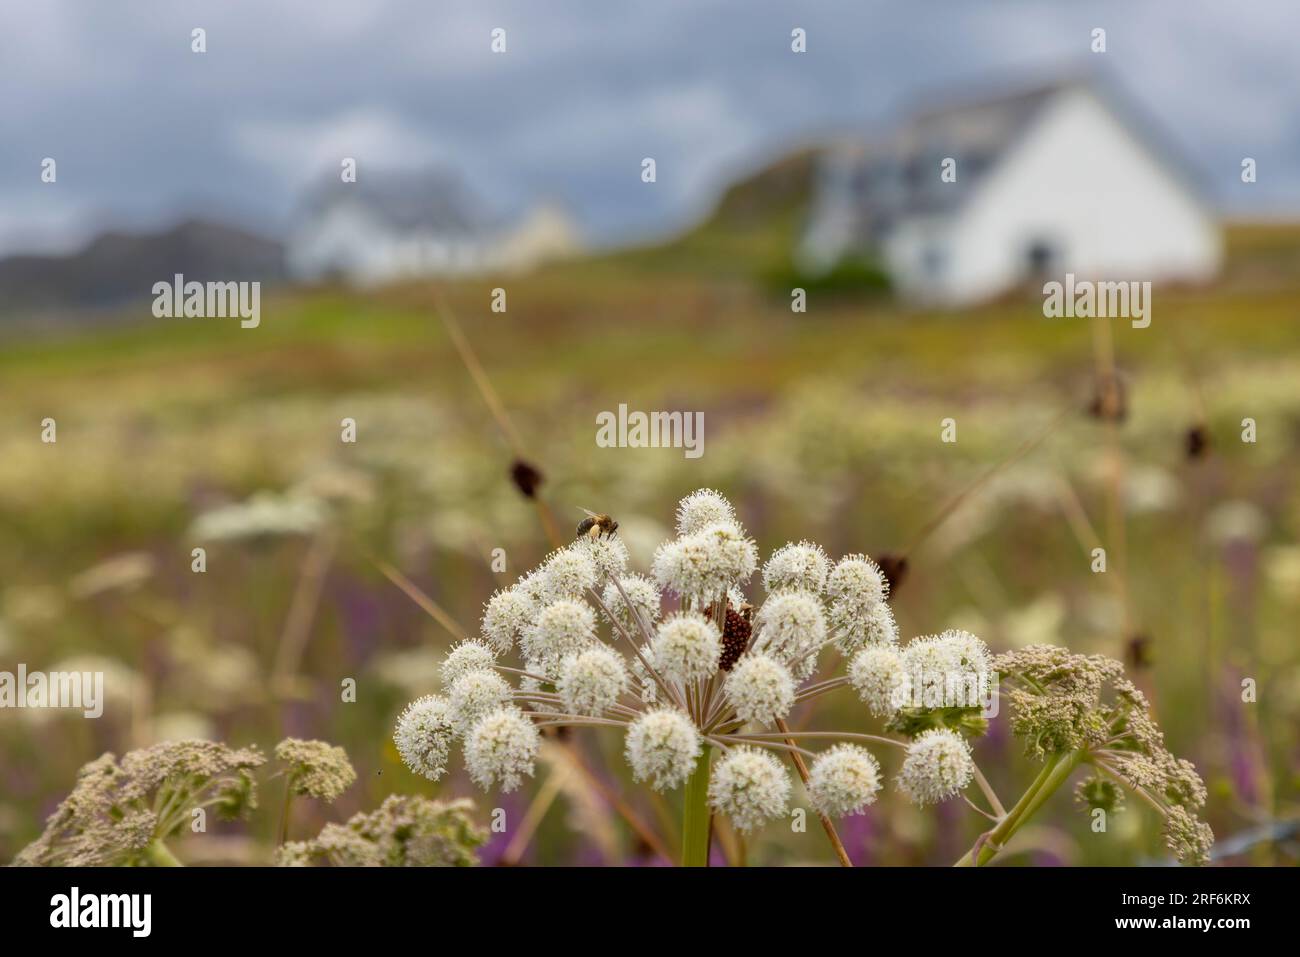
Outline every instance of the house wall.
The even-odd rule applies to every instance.
[[[970,303],[996,294],[1028,278],[1031,244],[1055,251],[1042,281],[1072,272],[1080,279],[1204,281],[1216,274],[1222,258],[1221,237],[1215,220],[1160,158],[1155,155],[1091,92],[1081,87],[1061,94],[981,183],[976,194],[948,220],[915,220],[898,229],[886,252],[905,293],[953,304]]]
[[[302,279],[316,279],[336,272],[358,285],[371,285],[423,276],[458,275],[478,272],[494,264],[490,250],[481,243],[466,238],[441,236],[430,233],[394,233],[363,210],[351,205],[330,208],[323,215],[313,218],[296,231],[289,244],[288,259],[291,270]]]

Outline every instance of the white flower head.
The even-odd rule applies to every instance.
[[[768,597],[757,613],[755,623],[757,633],[752,646],[754,651],[766,653],[789,665],[797,680],[805,680],[816,668],[817,652],[826,640],[827,627],[822,605],[817,596],[809,592],[790,590],[776,593]]]
[[[946,729],[931,729],[924,732],[910,743],[898,779],[900,789],[917,805],[937,803],[951,797],[965,788],[971,782],[974,772],[974,765],[969,744],[956,732]]]
[[[631,574],[619,578],[618,582],[631,605],[631,611],[614,581],[609,581],[603,590],[602,601],[609,613],[633,636],[640,634],[640,629],[633,611],[639,613],[646,627],[652,627],[660,616],[661,602],[659,589],[653,581],[641,575]]]
[[[631,766],[635,781],[648,781],[655,790],[673,789],[682,784],[690,775],[701,752],[700,735],[691,720],[682,712],[672,709],[660,709],[645,713],[632,724],[627,733],[625,743],[625,756]]]
[[[689,536],[711,525],[722,523],[734,523],[736,518],[734,509],[728,500],[719,493],[710,489],[700,489],[683,498],[679,503],[677,514],[677,531],[680,536]]]
[[[497,591],[486,604],[481,627],[483,635],[494,649],[502,653],[508,652],[536,614],[536,604],[525,587],[518,586],[513,588]]]
[[[628,688],[629,676],[621,656],[607,647],[596,645],[565,661],[556,687],[564,701],[566,710],[578,715],[600,716],[609,707],[617,702],[619,697]]]
[[[523,634],[521,644],[526,659],[542,664],[545,674],[551,675],[564,659],[580,652],[596,641],[596,621],[594,611],[585,603],[567,599],[561,599],[544,607]]]
[[[888,580],[877,564],[863,554],[852,554],[841,559],[830,573],[827,582],[827,592],[833,598],[843,598],[865,606],[886,601],[889,593]]]
[[[394,741],[403,762],[411,771],[432,780],[437,780],[446,772],[446,764],[455,729],[450,702],[442,696],[428,695],[409,703],[400,716],[394,732]]]
[[[846,744],[838,744],[816,758],[810,770],[807,790],[814,809],[827,816],[838,817],[860,813],[864,808],[874,802],[881,785],[879,764],[873,755],[863,748]]]
[[[803,541],[785,545],[773,553],[763,568],[764,587],[768,593],[789,589],[794,589],[820,594],[825,586],[830,567],[829,559],[819,545]]]
[[[758,552],[755,542],[746,536],[741,527],[733,522],[719,522],[706,527],[692,536],[703,544],[706,567],[705,594],[714,595],[727,591],[730,587],[746,583],[752,576],[757,567]]]
[[[717,671],[721,653],[721,634],[712,622],[697,612],[688,611],[672,615],[659,625],[652,644],[653,657],[650,661],[663,679],[684,684],[708,678]]]
[[[742,720],[758,724],[767,724],[787,716],[794,703],[795,682],[788,667],[767,655],[750,653],[742,656],[727,676],[723,687],[727,700]]]
[[[828,616],[830,631],[842,653],[848,655],[865,646],[874,645],[895,645],[898,640],[898,628],[891,607],[885,602],[866,604],[844,598],[839,598],[832,601]]]
[[[531,721],[518,709],[509,707],[499,709],[488,714],[473,726],[466,737],[464,748],[466,765],[474,781],[485,790],[498,783],[502,791],[510,792],[517,788],[525,776],[532,776],[541,736]]]
[[[496,663],[496,654],[485,642],[467,640],[454,645],[441,666],[440,673],[444,687],[450,687],[460,677],[468,672],[482,670],[492,670]]]
[[[605,536],[594,538],[585,536],[576,540],[569,549],[584,555],[591,560],[596,569],[600,579],[625,575],[629,561],[629,553],[627,547],[621,539],[615,536]]]
[[[651,571],[660,586],[685,598],[693,598],[705,595],[708,588],[708,572],[707,555],[703,542],[693,536],[662,543],[657,549],[652,560]]]
[[[450,687],[448,695],[452,719],[459,732],[464,733],[485,715],[498,709],[510,700],[511,687],[498,673],[488,670],[478,670],[464,673],[457,678]]]
[[[902,649],[902,663],[913,704],[928,708],[949,707],[977,707],[988,688],[991,666],[991,655],[984,642],[969,632],[950,630],[937,635],[913,639]]]
[[[779,761],[771,753],[743,745],[730,750],[713,766],[708,791],[708,799],[714,809],[728,816],[738,831],[745,832],[753,831],[767,820],[786,813],[791,784]]]
[[[904,669],[901,656],[895,648],[889,645],[870,645],[857,652],[850,661],[847,670],[850,682],[860,698],[874,715],[881,717],[890,717],[898,710],[904,682]]]
[[[542,604],[550,604],[563,599],[581,599],[589,589],[596,585],[599,575],[595,561],[589,553],[580,548],[566,547],[553,552],[537,573],[537,589]]]

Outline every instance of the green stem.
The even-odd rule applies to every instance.
[[[161,839],[151,843],[145,850],[145,855],[152,865],[163,867],[179,867],[184,866],[165,845]]]
[[[1068,778],[1083,758],[1083,752],[1074,751],[1066,753],[1058,753],[1049,758],[1038,775],[1014,806],[980,844],[965,853],[954,865],[959,867],[982,866],[991,861],[1014,834]]]
[[[685,798],[683,815],[682,864],[687,867],[708,867],[711,830],[711,816],[707,796],[709,776],[710,748],[705,746],[696,762],[695,769],[685,784]]]
[[[282,846],[286,842],[288,834],[291,804],[293,796],[293,781],[291,776],[286,776],[286,786],[279,824],[277,844]]]

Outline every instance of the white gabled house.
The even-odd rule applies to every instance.
[[[375,171],[350,184],[332,180],[319,184],[302,203],[288,241],[286,256],[289,269],[298,279],[313,280],[336,276],[360,287],[411,279],[525,271],[551,259],[573,255],[580,247],[577,228],[562,208],[541,204],[520,219],[508,221],[490,216],[457,177],[439,169],[415,172]]]
[[[1079,279],[1199,282],[1212,278],[1221,264],[1222,246],[1217,219],[1177,156],[1123,100],[1094,79],[1070,78],[1004,95],[919,111],[893,135],[876,142],[829,148],[815,182],[812,214],[797,256],[805,269],[822,272],[854,253],[868,253],[887,270],[897,290],[906,298],[956,307],[982,301],[1026,283],[1035,285],[1073,272]],[[945,182],[940,174],[946,159],[955,160],[955,181]]]

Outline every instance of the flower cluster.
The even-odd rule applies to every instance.
[[[288,765],[287,774],[290,788],[293,794],[310,796],[331,803],[356,780],[356,774],[344,749],[321,741],[286,738],[276,746],[275,753],[277,760]]]
[[[1164,736],[1152,719],[1146,696],[1124,676],[1122,663],[1099,655],[1084,656],[1056,646],[1032,646],[1000,656],[995,665],[1011,687],[1004,693],[1011,706],[1011,729],[1024,740],[1029,756],[1041,758],[1054,754],[1075,753],[1098,771],[1097,776],[1082,782],[1075,794],[1083,803],[1110,811],[1118,810],[1123,796],[1115,784],[1124,785],[1164,816],[1164,836],[1169,850],[1184,863],[1206,863],[1214,838],[1210,827],[1198,818],[1207,796],[1205,787],[1193,764],[1170,753],[1164,742]]]
[[[726,498],[706,489],[684,498],[677,511],[677,537],[656,549],[649,578],[629,571],[627,550],[617,538],[581,538],[488,599],[479,638],[454,646],[442,667],[443,691],[413,701],[399,717],[393,738],[408,768],[435,781],[446,772],[451,749],[459,742],[471,777],[484,788],[515,789],[534,770],[543,729],[561,724],[621,729],[631,776],[657,790],[675,789],[703,772],[708,803],[744,832],[787,813],[793,786],[786,761],[793,754],[809,759],[805,790],[814,809],[828,817],[859,813],[875,801],[883,783],[879,761],[854,739],[906,749],[899,789],[920,804],[952,797],[971,781],[970,747],[954,730],[935,731],[912,742],[878,736],[792,731],[784,723],[798,703],[851,684],[880,716],[896,713],[902,676],[942,668],[963,673],[988,672],[990,655],[978,639],[963,632],[915,641],[901,653],[884,574],[868,557],[854,554],[834,562],[815,543],[790,543],[775,551],[760,570],[765,596],[754,612],[743,591],[759,568],[758,552]],[[815,680],[829,650],[844,661],[848,675]],[[818,754],[803,747],[802,737],[843,739]],[[503,660],[516,651],[518,666]]]
[[[159,844],[189,822],[192,809],[212,805],[222,817],[234,818],[256,805],[255,783],[251,772],[266,760],[257,748],[234,750],[221,743],[193,740],[163,743],[125,754],[120,761],[110,752],[82,767],[73,790],[50,816],[43,834],[18,854],[14,864],[32,866],[107,866],[147,864],[169,854]]]
[[[1152,792],[1166,814],[1171,847],[1192,860],[1209,842],[1208,829],[1184,819],[1205,797],[1192,765],[1167,755],[1141,697],[1113,663],[1073,656],[1061,649],[1029,649],[995,660],[983,641],[967,631],[950,630],[900,643],[886,575],[861,553],[832,561],[818,545],[803,541],[779,547],[761,567],[762,599],[751,606],[745,590],[760,567],[758,551],[725,497],[702,489],[680,501],[676,537],[655,550],[649,577],[629,571],[627,550],[617,538],[581,538],[490,598],[482,616],[481,638],[455,645],[442,667],[443,691],[414,700],[399,717],[393,738],[409,769],[434,781],[446,773],[451,749],[459,743],[470,776],[480,787],[513,790],[535,771],[544,729],[565,726],[616,729],[633,779],[659,791],[687,786],[687,798],[726,816],[737,831],[748,832],[788,813],[794,784],[788,766],[798,770],[808,801],[834,838],[830,818],[863,812],[884,787],[880,762],[863,744],[900,749],[897,791],[918,806],[960,797],[996,823],[992,839],[977,845],[974,862],[996,853],[1024,817],[1008,814],[976,766],[970,739],[984,734],[1001,667],[1014,677],[1012,729],[1026,739],[1031,757],[1056,762],[1070,754],[1053,788],[1084,760],[1136,790]],[[848,687],[893,736],[842,731],[793,730],[786,722],[800,704]],[[992,810],[982,810],[963,792],[976,783]],[[708,846],[685,836],[684,859]],[[1103,683],[1115,690],[1114,701],[1099,698]]]
[[[477,863],[476,850],[486,839],[486,832],[475,824],[470,816],[473,806],[467,799],[444,803],[417,796],[389,795],[375,812],[356,814],[344,824],[327,824],[315,839],[286,843],[277,851],[276,862],[278,866],[311,866],[318,863],[348,867],[469,866]]]

